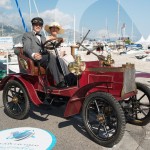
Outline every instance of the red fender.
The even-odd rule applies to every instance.
[[[78,89],[70,99],[67,104],[64,115],[64,117],[68,117],[76,114],[79,114],[81,110],[83,103],[85,99],[85,97],[88,91],[95,87],[96,86],[98,86],[102,84],[109,84],[113,82],[94,82],[96,83],[92,83],[82,87]]]
[[[23,78],[22,77],[22,76],[18,74],[19,75],[15,74],[16,75],[12,74],[14,75],[10,75],[6,77],[1,81],[0,86],[0,90],[2,90],[5,84],[10,80],[19,80],[21,84],[25,87],[26,90],[30,100],[36,105],[42,104],[42,102],[39,98],[35,89],[33,85],[29,82]]]
[[[150,73],[142,72],[138,73],[136,73],[135,76],[137,77],[150,78]]]

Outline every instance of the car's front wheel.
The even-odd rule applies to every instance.
[[[30,106],[28,96],[26,90],[21,83],[15,80],[12,80],[8,81],[3,90],[3,102],[5,110],[7,115],[13,118],[18,119],[24,119],[27,115],[30,109]]]
[[[87,131],[91,138],[97,143],[103,146],[109,147],[114,145],[118,143],[122,138],[124,134],[125,128],[125,119],[123,111],[120,105],[115,99],[115,98],[108,93],[102,92],[96,92],[91,94],[85,99],[83,106],[82,113],[82,115],[84,124]]]

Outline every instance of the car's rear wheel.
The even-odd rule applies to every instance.
[[[11,117],[17,119],[24,119],[27,115],[30,109],[30,106],[28,96],[26,91],[22,84],[21,85],[18,81],[14,80],[9,80],[11,81],[8,81],[3,90],[3,102],[6,114]]]
[[[142,126],[148,124],[150,121],[150,89],[145,85],[141,83],[136,83],[137,87],[137,89],[138,93],[134,96],[133,96],[128,99],[124,100],[122,104],[125,114],[127,122],[132,124]]]
[[[115,99],[114,97],[107,93],[101,92],[96,92],[91,94],[85,99],[83,106],[82,113],[82,115],[84,124],[87,131],[91,138],[97,143],[104,146],[109,147],[114,145],[118,143],[122,138],[124,134],[125,128],[125,119],[123,111],[120,105]]]

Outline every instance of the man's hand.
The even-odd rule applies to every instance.
[[[37,60],[41,60],[42,59],[42,55],[39,53],[35,53],[34,55],[34,59]]]

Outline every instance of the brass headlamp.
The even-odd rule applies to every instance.
[[[78,75],[83,74],[81,73],[85,70],[86,66],[85,62],[81,61],[81,56],[80,55],[76,55],[75,58],[75,62],[73,62],[69,63],[68,68],[70,72],[76,75]]]

